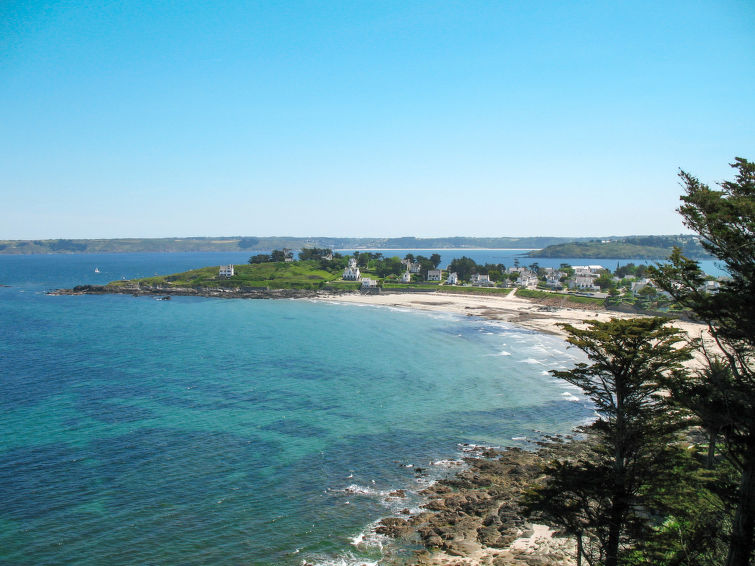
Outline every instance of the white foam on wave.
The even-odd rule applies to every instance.
[[[561,394],[564,399],[568,401],[580,401],[580,398],[568,392],[564,392]]]
[[[380,524],[380,521],[376,521],[369,524],[366,528],[350,539],[351,545],[359,549],[372,548],[376,548],[382,551],[383,547],[383,543],[386,539],[385,535],[381,535],[375,532],[376,527]]]
[[[386,496],[388,492],[369,487],[361,486],[354,483],[341,490],[336,490],[344,493],[360,495],[377,496]]]
[[[464,466],[465,462],[462,460],[456,460],[444,459],[430,462],[431,465],[443,468],[450,468]]]
[[[312,558],[314,566],[379,566],[380,562],[378,561],[369,561],[355,557],[354,555],[349,554],[345,556],[340,556],[333,558]],[[311,562],[307,560],[302,560],[300,565],[304,566],[310,564]]]
[[[528,358],[524,360],[520,360],[520,363],[525,363],[534,365],[537,364],[542,366],[543,362],[534,358]]]

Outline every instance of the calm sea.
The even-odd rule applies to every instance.
[[[390,563],[399,561],[412,549],[396,548],[370,531],[379,518],[419,506],[418,490],[450,470],[449,461],[462,457],[466,444],[524,446],[544,433],[564,433],[592,416],[591,406],[574,390],[548,376],[548,369],[569,367],[578,356],[557,338],[474,318],[299,300],[237,300],[181,298],[166,301],[126,296],[47,296],[45,290],[246,260],[246,253],[0,256],[0,337],[0,564],[300,564],[304,561],[320,564]],[[409,491],[406,500],[388,496],[398,487]]]

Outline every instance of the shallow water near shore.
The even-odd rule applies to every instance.
[[[381,561],[383,541],[369,534],[371,523],[419,504],[414,492],[454,468],[446,463],[463,455],[463,443],[524,446],[544,433],[564,433],[592,416],[592,408],[575,389],[553,379],[546,370],[568,366],[578,358],[560,339],[480,319],[398,309],[287,300],[266,301],[178,298],[168,301],[122,296],[46,296],[46,289],[175,271],[228,261],[222,254],[136,254],[128,256],[87,257],[1,258],[0,313],[0,501],[0,563],[96,563],[343,564]],[[390,496],[395,489],[409,489],[407,499]]]

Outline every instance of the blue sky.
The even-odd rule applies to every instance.
[[[676,174],[681,167],[711,184],[733,176],[728,165],[736,155],[755,160],[755,2],[681,2],[219,2],[56,2],[3,0],[0,9],[0,239],[268,235],[317,236],[597,236],[683,232],[676,209],[681,191]]]

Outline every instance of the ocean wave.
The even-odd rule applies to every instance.
[[[568,401],[580,401],[580,398],[568,392],[564,392],[561,394],[564,399]]]
[[[375,548],[382,551],[383,547],[383,543],[387,540],[387,536],[376,533],[375,531],[380,522],[381,521],[376,521],[371,523],[363,530],[355,536],[351,538],[351,545],[357,548]]]
[[[352,484],[340,490],[336,490],[334,491],[350,494],[362,495],[375,496],[387,496],[390,492],[369,487],[361,486],[357,484]]]
[[[352,554],[348,554],[332,558],[322,557],[312,558],[312,563],[308,560],[302,560],[300,564],[306,566],[313,563],[314,566],[379,566],[380,561],[370,561],[358,558]]]
[[[465,462],[462,460],[456,460],[444,459],[430,462],[430,465],[443,468],[447,468],[460,467],[465,465]]]

